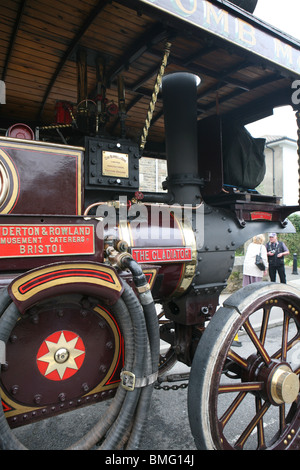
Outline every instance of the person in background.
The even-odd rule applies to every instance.
[[[268,260],[266,248],[263,244],[265,240],[264,234],[259,234],[253,238],[247,249],[244,261],[243,270],[243,286],[256,282],[262,281],[263,275],[267,274],[268,266]],[[255,265],[256,257],[260,253],[265,265],[265,271],[262,271]]]
[[[286,283],[286,277],[284,261],[284,256],[288,255],[289,251],[286,245],[282,241],[278,241],[276,233],[269,233],[269,241],[266,245],[267,252],[269,265],[269,274],[271,282],[276,282],[276,273],[278,272],[281,283]]]

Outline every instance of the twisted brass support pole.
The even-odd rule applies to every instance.
[[[171,44],[170,42],[167,42],[165,46],[164,55],[157,75],[156,80],[149,107],[143,130],[142,137],[141,135],[140,149],[143,150],[145,146],[153,114],[157,100],[157,98],[162,80],[165,70],[170,52]]]
[[[39,127],[39,130],[46,130],[55,129],[68,128],[72,127],[72,124],[56,124],[58,125],[52,124],[54,125],[51,125]]]

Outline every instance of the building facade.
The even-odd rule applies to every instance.
[[[281,198],[281,203],[285,205],[298,205],[298,178],[299,180],[298,169],[297,142],[290,138],[282,136],[262,136],[266,139],[265,151],[266,171],[264,179],[257,189],[261,194],[270,195],[275,195]]]
[[[162,183],[166,180],[167,174],[167,164],[166,160],[163,160],[154,158],[142,157],[140,160],[140,191],[157,192],[165,192],[162,188]]]

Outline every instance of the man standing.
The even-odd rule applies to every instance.
[[[280,283],[286,283],[286,278],[284,262],[284,256],[289,254],[289,251],[285,244],[281,241],[278,241],[276,233],[269,233],[269,241],[266,246],[269,264],[269,274],[271,282],[276,282],[276,272],[278,272],[280,279]]]

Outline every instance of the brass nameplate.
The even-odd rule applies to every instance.
[[[108,151],[102,151],[102,174],[105,176],[110,176],[124,178],[129,178],[129,161],[128,154]]]

